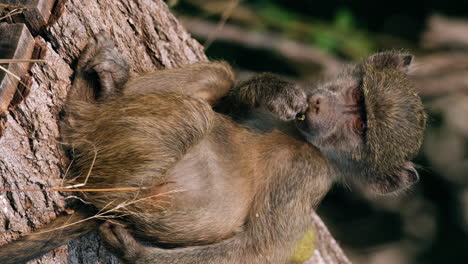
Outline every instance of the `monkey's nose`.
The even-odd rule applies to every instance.
[[[312,112],[316,114],[318,114],[320,111],[320,107],[321,101],[322,99],[318,96],[311,96],[309,99],[309,107]]]

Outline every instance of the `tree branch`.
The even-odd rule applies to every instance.
[[[342,62],[320,50],[312,47],[312,46],[287,39],[279,35],[271,33],[264,33],[251,31],[247,31],[237,26],[226,24],[222,29],[217,31],[216,39],[242,44],[251,48],[271,50],[277,52],[288,59],[297,62],[304,62],[317,64],[323,67],[325,75],[332,75],[338,72],[342,67]],[[203,38],[209,38],[217,29],[217,25],[213,23],[193,18],[181,18],[180,20],[189,31],[196,36]]]

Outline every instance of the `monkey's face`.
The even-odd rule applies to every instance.
[[[364,104],[364,97],[360,80],[351,76],[347,76],[324,83],[310,93],[308,97],[308,107],[302,118],[296,119],[296,124],[299,130],[306,138],[311,143],[323,151],[331,150],[346,155],[351,155],[362,146],[366,129],[366,116]]]
[[[346,179],[357,179],[377,193],[388,193],[406,188],[418,180],[418,175],[410,161],[418,151],[421,145],[426,119],[421,101],[407,77],[407,71],[412,59],[411,55],[395,52],[385,52],[372,55],[361,63],[350,67],[340,75],[311,91],[308,98],[308,110],[296,122],[298,128],[308,141],[320,149],[323,154],[333,163],[341,176]]]

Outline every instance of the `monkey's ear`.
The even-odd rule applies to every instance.
[[[412,162],[408,162],[398,170],[392,175],[381,177],[376,178],[371,184],[371,188],[375,193],[382,194],[387,194],[403,190],[408,188],[415,183],[419,181],[419,175],[414,166]]]
[[[390,68],[395,68],[399,70],[404,73],[408,73],[409,70],[414,57],[408,53],[389,51],[387,52],[383,52],[375,54],[369,57],[369,62],[379,69]]]

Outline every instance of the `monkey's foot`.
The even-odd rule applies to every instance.
[[[77,69],[83,72],[94,72],[98,75],[101,86],[100,98],[102,99],[110,96],[114,94],[127,82],[129,75],[129,68],[126,60],[121,57],[115,46],[114,42],[108,34],[103,32],[100,32],[89,41],[78,62]]]
[[[136,241],[130,233],[126,229],[119,225],[118,225],[108,221],[100,225],[99,229],[101,237],[109,250],[114,254],[124,259],[129,260],[135,260],[139,256],[141,251],[143,250],[143,246]]]

